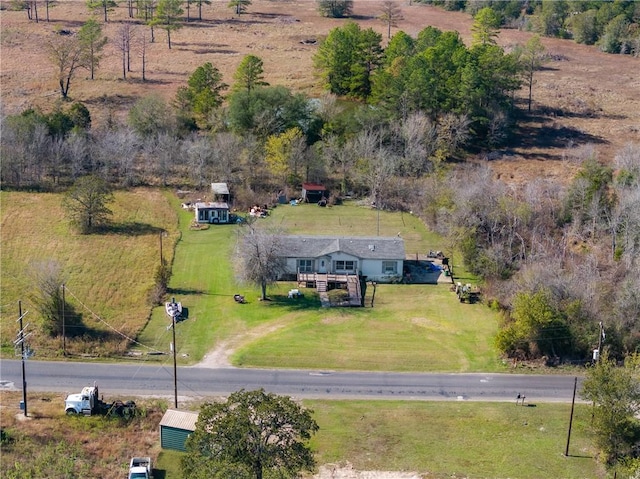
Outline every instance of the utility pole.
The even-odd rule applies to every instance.
[[[175,331],[176,327],[175,316],[172,317],[173,341],[172,345],[173,353],[173,357],[174,379],[174,406],[177,410],[178,406],[178,400],[177,379],[177,375],[176,352],[176,336]]]
[[[602,351],[602,345],[605,335],[602,321],[600,321],[599,324],[599,328],[600,328],[599,332],[598,351],[598,355],[597,362],[600,359]]]
[[[62,307],[61,305],[62,311],[62,342],[63,356],[66,356],[66,332],[65,309],[65,287],[64,282],[61,287],[62,289]]]
[[[178,400],[177,379],[177,375],[176,352],[176,334],[175,332],[176,328],[175,313],[172,317],[173,340],[172,345],[173,356],[174,388],[174,408],[178,409]]]
[[[574,411],[575,401],[577,386],[577,377],[575,377],[574,380],[574,386],[572,404],[570,418],[568,433],[566,446],[565,453],[565,457],[569,457],[569,449],[570,441]]]
[[[15,345],[20,344],[21,357],[22,367],[22,380],[24,415],[26,418],[28,414],[27,403],[27,387],[26,376],[25,359],[26,361],[25,352],[25,340],[28,335],[25,336],[24,332],[23,323],[23,317],[29,312],[22,313],[21,301],[18,301],[19,315],[18,321],[19,323],[19,331],[18,336],[14,343]]]

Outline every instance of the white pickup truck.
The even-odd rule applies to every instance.
[[[151,457],[134,457],[131,458],[129,470],[128,479],[152,479]]]

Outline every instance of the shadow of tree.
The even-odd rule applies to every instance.
[[[127,236],[138,236],[154,234],[160,234],[163,230],[160,228],[148,224],[136,222],[131,222],[127,223],[112,223],[99,226],[93,231],[98,234],[115,234]]]
[[[104,105],[129,105],[135,103],[139,98],[138,96],[117,94],[109,95],[104,94],[104,95],[97,97],[88,99],[83,102],[87,104],[99,106]]]
[[[64,323],[64,332],[65,336],[71,338],[83,336],[87,331],[87,327],[83,322],[83,316],[73,305],[66,301],[64,302],[64,314],[60,318],[61,323]]]
[[[304,295],[291,298],[285,295],[269,295],[270,303],[287,309],[291,311],[315,310],[321,307],[320,300],[314,293],[303,294]]]
[[[64,331],[67,338],[82,338],[88,341],[96,341],[98,340],[106,342],[121,339],[122,336],[114,331],[94,328],[91,327],[84,322],[84,316],[76,310],[74,306],[66,302],[65,307],[64,321],[65,325]]]
[[[233,55],[238,53],[238,52],[234,50],[222,49],[195,49],[197,50],[192,50],[194,54],[202,55],[203,54],[212,54]]]
[[[560,150],[566,147],[569,142],[581,144],[589,143],[596,144],[608,144],[608,141],[602,137],[594,135],[576,128],[564,125],[560,125],[548,118],[536,116],[532,116],[527,123],[519,123],[515,129],[513,135],[513,139],[508,146],[525,149],[556,149]],[[555,159],[560,159],[559,154],[545,154],[537,150],[529,153],[525,152],[519,154],[524,157]]]
[[[201,295],[213,295],[205,291],[196,289],[178,288],[167,288],[167,292],[169,295],[178,296]],[[218,295],[223,296],[233,296],[231,295]]]
[[[566,108],[559,108],[548,106],[544,106],[537,109],[537,110],[530,118],[534,120],[545,121],[552,121],[555,117],[566,118],[608,119],[617,120],[623,120],[628,117],[624,115],[605,113],[587,108],[583,108],[579,110],[573,110]]]

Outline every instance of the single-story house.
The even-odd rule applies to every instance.
[[[225,202],[199,202],[195,204],[195,220],[199,223],[225,224],[230,222],[229,205]]]
[[[229,189],[226,183],[211,183],[211,186],[213,198],[214,201],[217,201],[229,203],[230,199],[230,194]]]
[[[402,277],[405,257],[405,249],[404,240],[399,237],[339,237],[294,235],[281,237],[279,246],[280,256],[286,258],[286,274],[280,279],[293,279],[300,273],[310,273],[365,276],[368,281],[385,282],[393,282]]]
[[[172,409],[168,409],[165,413],[160,423],[160,438],[161,448],[182,451],[186,451],[185,443],[190,434],[194,432],[199,414],[195,412]]]
[[[311,203],[317,203],[321,200],[327,196],[327,190],[323,185],[314,183],[308,183],[302,183],[302,198],[304,202]]]

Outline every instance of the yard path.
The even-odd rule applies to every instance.
[[[420,479],[421,475],[414,472],[384,471],[362,471],[354,469],[350,463],[344,464],[326,464],[319,467],[318,473],[314,475],[314,479]]]
[[[207,353],[200,362],[190,367],[199,368],[208,368],[212,369],[233,368],[230,359],[231,355],[241,346],[264,336],[272,333],[286,326],[289,323],[283,322],[261,326],[245,331],[230,338],[221,341],[216,344],[215,348]]]

